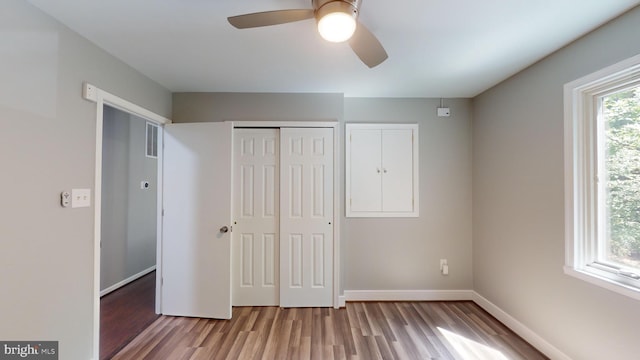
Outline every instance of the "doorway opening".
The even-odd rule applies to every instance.
[[[94,302],[93,357],[98,360],[110,354],[101,354],[101,333],[100,329],[101,311],[101,297],[113,291],[112,300],[118,291],[123,292],[123,286],[137,279],[136,283],[145,282],[152,293],[151,309],[152,317],[159,313],[161,299],[158,295],[160,282],[155,276],[154,270],[161,274],[161,263],[157,261],[161,252],[162,228],[161,224],[162,184],[162,151],[163,125],[171,121],[165,118],[89,84],[84,84],[83,97],[96,103],[96,143],[94,203]],[[103,264],[102,245],[106,246],[105,253],[110,262]]]
[[[157,245],[157,186],[158,182],[157,143],[158,126],[130,113],[105,105],[103,111],[103,126],[101,212],[101,257],[100,280],[101,309],[100,320],[100,359],[109,358],[158,317],[155,310],[155,277]]]

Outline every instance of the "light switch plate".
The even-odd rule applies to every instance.
[[[72,189],[71,196],[71,207],[74,208],[85,207],[89,207],[91,203],[91,189]]]

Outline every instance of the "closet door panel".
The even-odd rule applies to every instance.
[[[279,169],[279,131],[275,129],[234,129],[234,220],[232,236],[233,240],[233,306],[270,306],[279,304]]]
[[[333,254],[333,128],[306,128],[302,129],[284,128],[281,131],[281,209],[280,230],[284,245],[280,249],[281,266],[280,297],[280,307],[327,307],[333,305],[333,284],[332,280]]]

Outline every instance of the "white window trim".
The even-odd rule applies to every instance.
[[[590,283],[635,299],[640,300],[640,286],[629,285],[635,281],[628,281],[610,271],[605,271],[592,263],[593,255],[597,250],[593,248],[596,243],[595,238],[597,230],[597,200],[595,196],[596,179],[595,152],[592,145],[597,141],[594,98],[608,90],[640,79],[640,54],[571,82],[564,85],[564,153],[565,175],[565,262],[564,273]]]

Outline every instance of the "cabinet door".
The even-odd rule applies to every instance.
[[[409,129],[382,130],[382,212],[413,212],[413,130]]]
[[[346,217],[419,217],[419,202],[418,198],[419,186],[418,167],[419,161],[418,124],[346,124]]]
[[[346,200],[350,203],[351,211],[360,212],[382,211],[382,198],[381,194],[382,186],[382,168],[381,163],[382,141],[382,132],[378,129],[367,129],[361,130],[351,130],[349,143],[350,151],[350,198]]]

